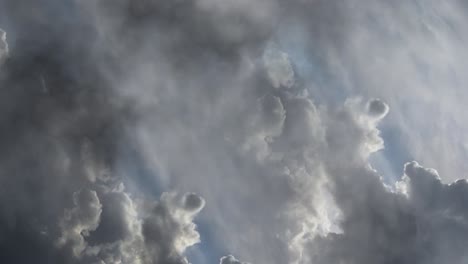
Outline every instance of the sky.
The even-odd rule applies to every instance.
[[[462,0],[287,0],[0,0],[0,263],[121,264],[388,264],[468,263],[468,191],[467,172],[468,143],[467,88],[468,52],[468,5]]]

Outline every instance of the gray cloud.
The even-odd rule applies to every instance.
[[[174,193],[164,193],[159,202],[146,201],[140,202],[126,193],[123,185],[119,184],[114,188],[110,189],[107,185],[96,186],[98,191],[83,190],[74,194],[74,207],[66,210],[60,221],[61,236],[56,241],[57,248],[71,252],[73,260],[82,263],[188,263],[183,254],[187,248],[199,242],[199,236],[192,218],[204,207],[204,200],[195,194],[191,193],[182,196]]]
[[[464,206],[466,181],[444,184],[435,171],[422,168],[415,163],[407,163],[402,181],[387,184],[369,163],[369,157],[385,147],[378,126],[389,112],[388,100],[397,116],[403,111],[394,97],[380,92],[366,92],[379,84],[373,76],[373,68],[362,62],[360,45],[373,35],[357,30],[364,13],[383,9],[383,3],[370,4],[361,10],[349,2],[311,1],[235,1],[202,0],[194,1],[71,1],[65,6],[54,0],[29,1],[33,14],[21,4],[0,0],[0,7],[8,16],[0,20],[7,24],[11,52],[0,70],[0,219],[0,263],[188,263],[194,249],[207,256],[230,252],[253,263],[465,263],[466,259],[461,246],[466,239]],[[306,62],[299,60],[290,45],[306,45]],[[335,91],[351,98],[326,100],[326,95]],[[345,84],[341,90],[332,82],[320,84],[319,78],[329,78]],[[244,263],[231,256],[225,256],[219,263]],[[381,99],[364,100],[356,91]],[[406,75],[405,70],[384,72]],[[308,65],[322,60],[326,66]],[[332,75],[326,76],[323,67],[328,67]],[[395,4],[386,4],[394,10],[400,10]],[[304,74],[305,67],[316,74]],[[195,222],[202,224],[199,232]]]
[[[0,29],[0,64],[4,62],[8,56],[9,52],[8,44],[7,42],[6,33],[4,30]]]
[[[369,114],[377,117],[380,118],[384,116],[388,113],[389,109],[388,105],[378,99],[374,99],[368,103],[368,108]]]
[[[87,190],[76,192],[73,197],[75,207],[71,210],[67,210],[61,224],[63,232],[58,242],[59,246],[69,243],[75,256],[80,256],[86,247],[85,237],[89,236],[90,232],[94,231],[98,227],[101,213],[102,211],[102,206],[95,192]]]
[[[388,132],[402,143],[389,145],[392,161],[392,174],[402,166],[406,159],[416,159],[430,166],[438,168],[447,183],[465,176],[467,151],[465,145],[466,127],[463,112],[467,94],[465,88],[467,81],[463,73],[466,66],[466,53],[464,49],[467,33],[464,25],[466,21],[466,5],[456,0],[440,3],[413,1],[394,1],[390,3],[383,1],[340,1],[332,3],[328,1],[304,1],[297,5],[289,5],[286,14],[297,14],[286,17],[277,37],[300,64],[303,74],[315,96],[331,101],[354,94],[380,98],[388,103],[394,109],[385,124]],[[435,119],[439,125],[434,126]]]
[[[444,260],[453,263],[464,263],[467,257],[459,243],[466,240],[466,218],[460,202],[466,194],[461,194],[466,191],[466,181],[459,181],[449,185],[441,183],[435,171],[426,169],[413,162],[405,165],[405,174],[398,190],[393,191],[383,185],[374,171],[360,169],[351,173],[362,180],[357,183],[347,182],[343,186],[337,185],[337,202],[344,215],[341,225],[342,232],[321,237],[309,244],[312,254],[310,258],[316,263],[327,263],[345,261],[345,263],[384,263],[388,261],[396,263],[439,263]]]

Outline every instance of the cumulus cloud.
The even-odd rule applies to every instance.
[[[140,205],[146,210],[139,210],[138,203],[126,192],[120,183],[116,189],[108,189],[107,185],[99,186],[98,192],[86,190],[80,191],[74,194],[74,209],[65,209],[65,215],[60,219],[61,235],[57,241],[58,248],[69,248],[73,255],[72,259],[76,260],[80,263],[188,263],[183,254],[188,247],[200,242],[193,219],[204,206],[204,200],[196,194],[177,195],[176,193],[163,193],[159,202],[147,201]]]
[[[248,263],[242,262],[238,260],[233,256],[231,255],[227,255],[229,256],[225,256],[220,259],[220,264],[246,264]]]
[[[406,163],[402,178],[394,182],[373,168],[368,159],[385,147],[380,128],[392,107],[391,123],[414,103],[402,107],[395,94],[406,100],[411,93],[376,92],[401,83],[387,76],[407,76],[405,62],[401,71],[374,71],[387,63],[377,57],[367,58],[362,50],[374,37],[370,34],[379,23],[362,24],[363,18],[380,10],[386,23],[394,22],[383,7],[400,8],[380,1],[358,9],[347,1],[231,1],[206,0],[196,1],[72,1],[65,5],[59,0],[25,1],[31,6],[0,0],[0,22],[8,25],[10,46],[14,45],[0,72],[0,251],[0,263],[102,263],[181,264],[214,262],[213,257],[232,252],[240,259],[255,263],[344,263],[466,263],[463,247],[467,239],[465,200],[468,190],[464,179],[447,185],[435,170],[424,168],[415,162]],[[392,47],[371,47],[368,53],[375,55],[388,49],[403,62],[410,56],[398,56]],[[0,31],[0,59],[8,52],[4,32]],[[247,264],[229,255],[220,259],[220,264]],[[396,32],[404,32],[395,21]],[[390,147],[397,143],[386,141]]]
[[[466,122],[464,112],[467,93],[465,87],[468,82],[463,73],[467,67],[464,48],[467,34],[464,24],[466,23],[466,5],[460,1],[455,0],[442,3],[410,1],[395,1],[390,4],[383,1],[339,1],[331,4],[326,1],[303,1],[298,5],[287,5],[296,16],[287,16],[277,37],[288,49],[294,59],[301,62],[300,68],[315,94],[326,100],[332,100],[355,94],[380,98],[394,108],[385,125],[392,138],[397,138],[397,143],[389,142],[389,150],[391,170],[387,173],[395,175],[400,167],[409,159],[416,159],[430,166],[438,168],[447,183],[464,176],[466,169]],[[365,8],[357,7],[365,4]],[[439,124],[434,126],[434,120]]]
[[[75,193],[73,199],[75,207],[71,210],[67,210],[61,224],[63,232],[58,242],[59,246],[62,246],[67,243],[71,244],[72,251],[75,256],[80,256],[86,247],[85,237],[87,236],[98,227],[101,213],[102,211],[102,206],[96,193],[97,192],[86,190]]]
[[[150,255],[157,256],[152,258],[160,262],[169,261],[168,263],[172,263],[171,261],[177,261],[177,263],[189,263],[180,255],[189,247],[201,241],[199,234],[196,230],[196,226],[193,222],[193,218],[199,210],[203,209],[204,203],[202,198],[193,194],[188,194],[182,197],[179,197],[173,194],[167,193],[162,195],[160,203],[155,205],[152,209],[152,214],[147,218],[143,224],[143,231]],[[157,248],[162,241],[168,245]],[[191,204],[193,202],[197,205]]]
[[[466,241],[466,217],[459,200],[464,199],[466,187],[466,181],[462,180],[448,185],[441,182],[435,170],[423,168],[414,162],[405,165],[405,173],[399,188],[392,190],[381,183],[375,171],[367,170],[361,170],[353,172],[361,174],[355,178],[362,178],[359,184],[349,182],[345,185],[336,187],[339,192],[337,202],[344,215],[341,225],[343,232],[328,235],[318,238],[309,244],[311,254],[310,259],[317,263],[330,263],[344,261],[348,263],[382,263],[388,261],[400,263],[438,263],[442,261],[449,261],[453,263],[464,263],[467,256],[456,241]]]

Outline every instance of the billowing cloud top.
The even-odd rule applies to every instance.
[[[461,149],[445,143],[450,134],[426,134],[428,125],[416,113],[420,109],[438,132],[437,116],[446,116],[451,107],[441,103],[441,112],[418,107],[436,102],[433,90],[417,93],[402,86],[404,78],[417,89],[423,80],[412,80],[408,72],[448,88],[446,74],[453,73],[455,86],[464,81],[454,68],[432,64],[426,55],[438,62],[456,60],[456,56],[439,58],[433,47],[457,47],[451,34],[468,19],[465,4],[455,0],[433,5],[441,8],[438,22],[426,21],[436,16],[429,3],[420,3],[418,9],[406,1],[351,1],[201,0],[193,1],[117,0],[84,1],[36,0],[14,1],[0,0],[0,27],[8,29],[8,45],[5,31],[0,32],[0,263],[127,264],[197,264],[208,263],[233,264],[283,264],[468,263],[465,245],[468,241],[468,183],[458,175],[446,175],[412,161],[413,156],[429,162],[440,152],[421,154],[426,142],[431,151],[438,145],[442,154]],[[451,91],[452,96],[464,98],[464,91]],[[461,126],[463,118],[455,117],[454,124]],[[380,42],[383,33],[387,43]],[[434,42],[425,39],[429,33]]]
[[[225,256],[221,258],[220,263],[221,264],[246,264],[248,263],[241,262],[231,255],[227,255],[229,256]]]
[[[389,109],[388,105],[380,100],[381,99],[375,99],[368,102],[368,110],[370,115],[375,116],[379,118],[381,118],[385,116],[388,113]]]

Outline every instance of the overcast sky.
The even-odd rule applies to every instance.
[[[468,136],[468,80],[465,73],[468,69],[468,4],[460,0],[286,0],[0,0],[0,263],[31,264],[209,264],[410,264],[467,263],[468,223]]]

